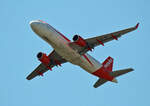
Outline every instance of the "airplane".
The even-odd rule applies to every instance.
[[[36,55],[38,59],[41,63],[33,72],[28,75],[26,79],[29,80],[33,79],[37,76],[43,76],[43,74],[49,70],[52,71],[53,66],[60,66],[64,63],[69,62],[75,65],[77,65],[89,73],[99,78],[95,84],[93,86],[95,89],[108,81],[116,83],[119,81],[115,78],[119,76],[127,73],[133,71],[133,68],[129,68],[115,71],[111,71],[113,70],[113,58],[109,56],[106,60],[102,63],[99,62],[87,53],[88,51],[92,51],[95,47],[100,45],[104,46],[104,43],[108,42],[112,40],[118,40],[118,38],[127,33],[133,31],[137,29],[139,25],[139,23],[136,24],[136,26],[115,32],[110,33],[99,36],[86,39],[85,39],[78,35],[74,35],[73,37],[73,41],[71,41],[61,33],[57,30],[47,23],[41,20],[34,20],[29,22],[32,29],[35,33],[49,44],[51,45],[54,50],[48,55],[46,53],[40,52]]]

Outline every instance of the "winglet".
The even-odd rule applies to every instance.
[[[137,29],[139,25],[139,23],[137,23],[135,27]]]

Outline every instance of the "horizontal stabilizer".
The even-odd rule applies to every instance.
[[[133,71],[133,69],[132,68],[128,68],[128,69],[119,70],[111,72],[110,75],[114,77],[118,77],[119,76],[127,73]]]
[[[92,86],[95,88],[99,87],[100,86],[106,82],[107,82],[107,80],[100,78],[102,79],[100,79]]]
[[[119,76],[127,73],[133,71],[133,69],[131,68],[127,68],[129,69],[124,69],[111,72],[110,71],[110,75],[114,77],[118,77]],[[98,80],[94,85],[94,86],[92,87],[97,88],[108,81],[109,80],[106,80],[101,78],[99,79]],[[117,80],[115,78],[111,81],[117,83]]]

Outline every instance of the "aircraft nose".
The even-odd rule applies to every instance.
[[[32,29],[35,33],[38,33],[41,28],[42,25],[41,22],[40,22],[37,20],[32,20],[34,21],[30,21],[29,23]]]
[[[36,34],[41,36],[41,34],[42,36],[45,30],[45,24],[44,24],[39,20],[32,20],[34,21],[30,21],[29,23],[32,29]]]
[[[36,27],[38,23],[37,21],[30,21],[29,23],[32,29],[34,29],[35,25]]]

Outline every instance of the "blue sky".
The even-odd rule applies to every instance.
[[[1,34],[0,45],[1,52],[0,59],[1,68],[0,87],[0,106],[48,106],[121,106],[142,106],[140,105],[148,106],[150,105],[149,98],[150,93],[149,91],[150,87],[149,80],[150,71],[149,66],[150,52],[149,48],[150,44],[150,33],[149,29],[150,25],[150,17],[149,13],[150,7],[150,0],[73,0],[32,0],[1,0],[0,7],[0,17],[1,21],[0,30]],[[73,35],[78,34],[85,38],[92,37],[134,26],[137,22],[141,22],[138,30],[134,31],[119,39],[119,41],[114,41],[107,43],[104,47],[100,46],[95,49],[94,52],[90,52],[90,54],[101,62],[103,62],[108,56],[112,56],[114,59],[114,70],[133,67],[136,71],[117,78],[120,83],[116,84],[109,82],[96,89],[92,86],[96,82],[97,78],[87,73],[82,69],[69,63],[64,64],[63,67],[54,68],[52,72],[48,72],[42,77],[38,77],[31,81],[27,81],[25,78],[40,62],[36,59],[36,54],[41,51],[47,53],[51,52],[53,49],[44,41],[34,34],[29,25],[29,21],[37,19],[42,19],[57,29],[70,39],[72,39]]]

